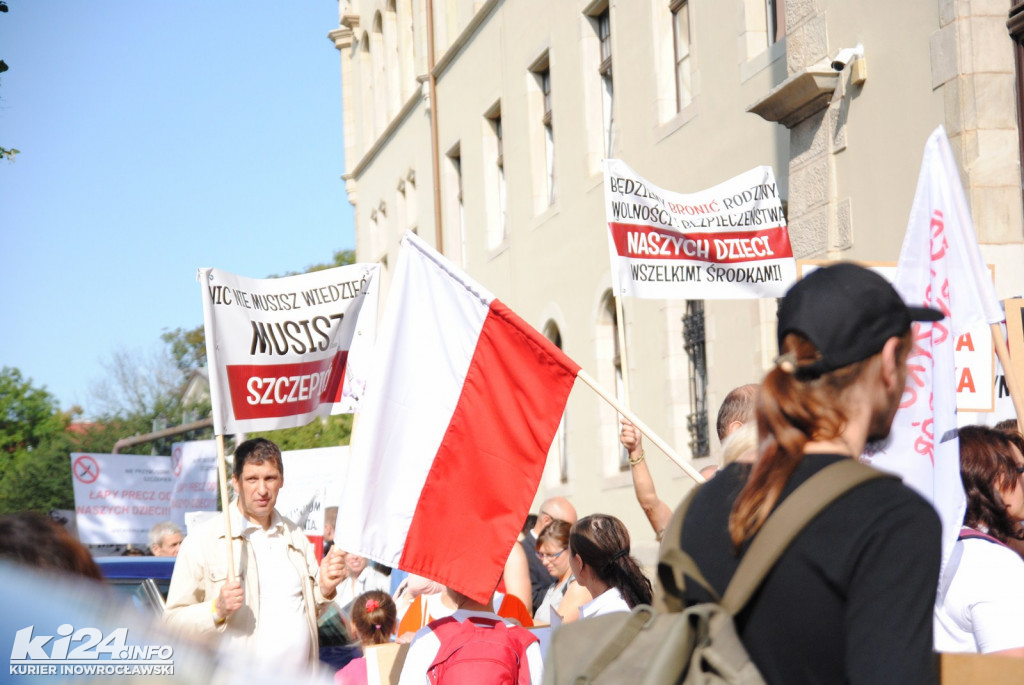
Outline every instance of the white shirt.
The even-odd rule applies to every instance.
[[[334,600],[337,606],[346,616],[350,616],[350,612],[352,601],[367,591],[378,590],[390,593],[390,578],[376,569],[368,562],[357,578],[348,577],[337,587],[337,594]]]
[[[414,637],[406,656],[398,685],[429,685],[427,671],[440,649],[440,641],[427,625],[418,631]],[[543,664],[540,643],[534,642],[526,649],[531,685],[538,685],[542,684]],[[452,613],[452,618],[461,622],[471,617],[479,617],[500,620],[508,626],[517,625],[514,621],[500,617],[496,614],[489,612],[468,611],[460,609]]]
[[[619,612],[630,612],[631,610],[626,602],[617,588],[611,587],[603,593],[599,595],[579,608],[579,620]]]
[[[941,652],[977,652],[986,653],[1024,646],[1024,561],[1008,547],[983,539],[966,539],[957,542],[952,552],[950,564],[954,564],[959,555],[959,561],[954,574],[945,591],[940,587],[933,619],[935,650]]]
[[[308,659],[310,636],[300,577],[289,558],[287,538],[284,534],[284,525],[277,512],[273,511],[270,527],[265,530],[258,524],[243,518],[233,506],[232,523],[251,546],[256,562],[259,585],[259,620],[256,627],[254,647],[251,653],[261,664],[271,664],[285,672],[290,669],[308,669]]]

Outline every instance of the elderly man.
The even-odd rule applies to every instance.
[[[153,556],[162,557],[176,557],[183,538],[182,530],[172,521],[165,521],[156,524],[149,530],[149,545]]]
[[[329,604],[343,575],[344,558],[339,549],[326,556],[318,569],[311,547],[301,529],[274,510],[278,494],[283,484],[283,464],[279,448],[267,439],[257,438],[242,443],[235,452],[232,483],[238,498],[229,505],[231,521],[231,545],[237,578],[228,578],[227,538],[223,516],[212,519],[193,531],[181,546],[168,594],[165,616],[169,623],[195,633],[218,634],[231,646],[245,649],[257,660],[283,672],[316,666],[318,656],[317,615]]]

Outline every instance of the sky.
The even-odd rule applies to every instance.
[[[0,56],[10,68],[0,76],[0,146],[21,150],[14,162],[0,161],[0,366],[13,367],[55,396],[64,410],[79,404],[90,417],[94,388],[105,376],[104,364],[118,351],[151,355],[163,347],[161,332],[202,325],[201,295],[195,276],[199,267],[213,267],[256,279],[330,261],[335,250],[354,248],[353,217],[344,191],[340,55],[326,35],[338,26],[337,0],[178,0],[169,3],[146,0],[6,0],[10,11],[0,15]]]

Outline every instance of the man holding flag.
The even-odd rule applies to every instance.
[[[301,528],[279,515],[274,506],[283,483],[283,463],[279,447],[269,440],[258,438],[243,442],[235,451],[233,486],[238,498],[229,506],[231,521],[231,551],[241,580],[229,577],[225,525],[221,516],[207,522],[187,537],[180,549],[168,593],[165,618],[171,624],[199,634],[219,634],[229,646],[241,646],[264,663],[286,672],[314,666],[318,659],[317,616],[330,603],[344,574],[344,558],[339,548],[326,555],[318,568],[311,548]]]

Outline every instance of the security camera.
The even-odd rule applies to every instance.
[[[845,48],[839,51],[831,63],[831,68],[839,73],[850,63],[863,56],[864,53],[862,44],[859,44],[855,47],[849,48]]]

